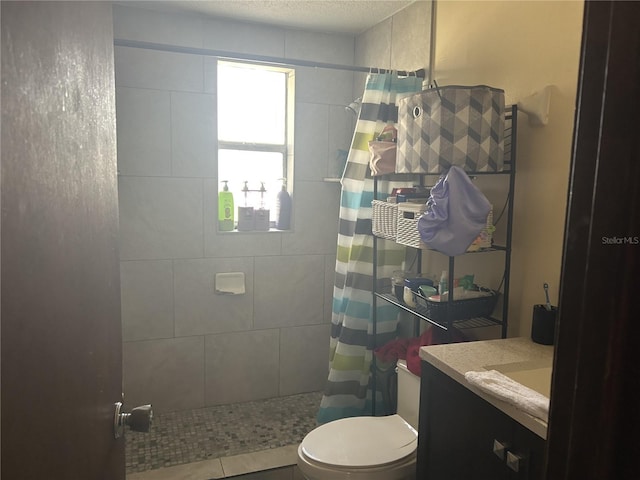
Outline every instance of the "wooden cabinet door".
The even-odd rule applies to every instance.
[[[513,472],[510,473],[512,479],[517,480],[540,480],[544,478],[545,452],[545,440],[535,434],[518,423],[514,422],[513,441],[513,451],[524,458],[524,462],[522,468],[517,474]]]
[[[421,386],[421,409],[418,454],[418,478],[432,480],[455,480],[486,479],[499,480],[509,478],[503,461],[493,454],[493,441],[508,442],[512,433],[512,425],[499,411],[490,409],[478,402],[479,398],[471,392],[429,364],[423,363],[423,376]]]
[[[417,478],[429,480],[534,480],[543,478],[544,440],[537,436],[493,406],[431,365],[422,362],[421,405],[418,445]],[[498,444],[523,458],[517,473],[506,465],[506,450],[502,458],[493,451]]]

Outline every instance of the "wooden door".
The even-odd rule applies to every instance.
[[[638,360],[638,347],[640,343],[640,299],[637,279],[640,267],[640,2],[589,2],[585,3],[584,22],[569,200],[568,204],[551,402],[546,477],[550,480],[630,479],[638,477],[640,410],[640,371]]]
[[[91,2],[1,2],[2,65],[2,155],[1,238],[2,262],[1,459],[2,477],[7,480],[56,479],[64,480],[125,479],[123,439],[115,440],[113,433],[114,403],[120,400],[122,384],[119,267],[117,240],[118,231],[113,44],[111,4]]]

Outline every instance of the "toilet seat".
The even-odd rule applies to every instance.
[[[323,425],[310,432],[303,440],[298,449],[298,464],[304,474],[311,478],[325,479],[360,478],[374,480],[378,478],[387,480],[407,478],[414,471],[417,442],[417,431],[397,414],[381,417],[355,417],[338,420]]]

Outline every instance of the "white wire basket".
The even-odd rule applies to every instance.
[[[398,206],[396,232],[396,242],[400,244],[416,248],[425,249],[429,249],[429,246],[421,240],[417,227],[419,219],[426,209],[426,204],[399,203]],[[493,241],[493,233],[495,229],[493,225],[493,208],[491,208],[487,218],[487,222],[485,227],[467,250],[467,252],[473,252],[492,247]]]
[[[372,200],[372,232],[375,236],[386,239],[396,240],[398,208],[398,204],[376,200]]]

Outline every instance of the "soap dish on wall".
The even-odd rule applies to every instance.
[[[238,295],[245,293],[245,277],[244,272],[230,272],[228,273],[217,273],[215,276],[215,293],[219,294]]]

